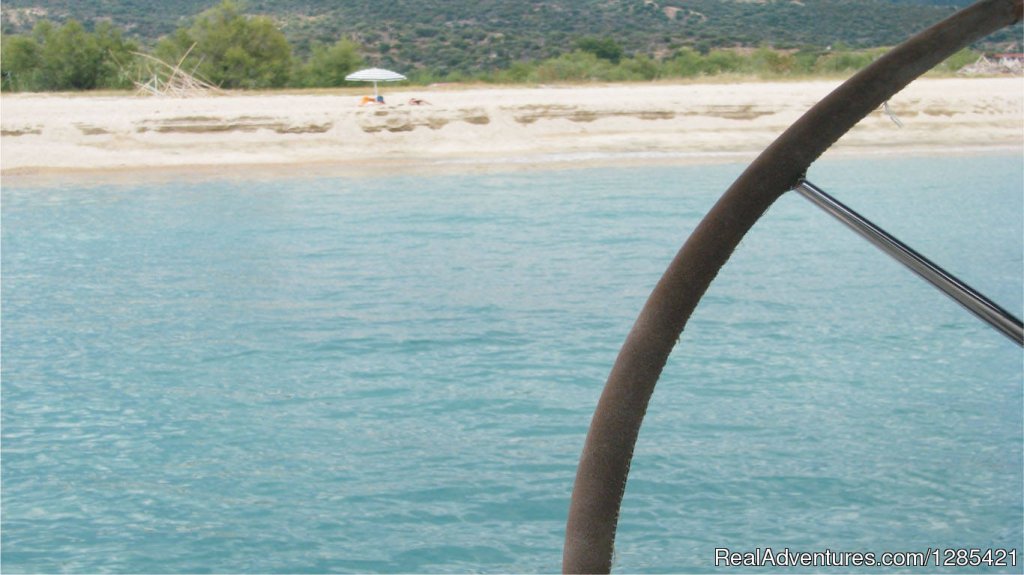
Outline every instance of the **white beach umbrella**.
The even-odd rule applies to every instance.
[[[354,72],[346,76],[346,81],[368,81],[373,82],[374,88],[374,97],[376,98],[378,94],[377,89],[377,82],[385,82],[406,80],[406,77],[396,72],[384,69],[376,68],[370,68]]]

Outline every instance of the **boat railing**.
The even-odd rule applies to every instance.
[[[610,571],[618,516],[639,429],[658,378],[686,324],[706,290],[747,232],[779,197],[794,189],[816,201],[826,201],[824,195],[804,179],[810,165],[857,123],[922,74],[966,46],[1002,28],[1020,21],[1024,12],[1024,0],[981,0],[908,39],[844,82],[804,114],[757,157],[722,196],[692,232],[651,293],[620,350],[598,402],[579,461],[567,522],[562,566],[565,573],[606,573]],[[1013,340],[1021,342],[1020,321],[933,264],[872,226],[864,226],[863,233],[934,283]],[[853,223],[852,211],[831,206],[846,218]]]

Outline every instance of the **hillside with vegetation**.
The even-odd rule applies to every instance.
[[[4,37],[2,56],[5,89],[81,89],[130,86],[139,73],[138,51],[175,63],[188,51],[194,70],[217,85],[230,88],[339,85],[352,66],[371,65],[399,69],[416,81],[475,80],[507,82],[575,80],[640,80],[733,72],[776,75],[838,72],[865,64],[881,46],[890,46],[971,2],[963,0],[439,0],[251,0],[219,4],[216,0],[5,0],[0,7]],[[989,38],[977,49],[1013,50],[1020,26]],[[94,79],[54,79],[75,68],[93,70]],[[62,46],[83,46],[78,55],[62,54]],[[55,63],[64,56],[71,62]]]

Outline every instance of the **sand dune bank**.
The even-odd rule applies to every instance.
[[[672,84],[472,89],[386,87],[386,105],[360,105],[361,93],[247,94],[180,99],[146,97],[20,94],[4,95],[0,101],[0,168],[5,175],[74,170],[127,170],[148,168],[311,164],[343,168],[369,162],[520,163],[614,156],[680,160],[718,156],[752,158],[805,111],[835,87],[839,81],[719,84]],[[1024,148],[1024,78],[922,79],[893,98],[889,105],[902,127],[880,109],[868,117],[836,145],[835,153],[904,150],[969,150],[996,147]],[[414,98],[425,100],[417,106],[409,101]]]

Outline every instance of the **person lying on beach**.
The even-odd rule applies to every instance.
[[[408,103],[411,105],[430,105],[430,102],[428,102],[424,100],[416,98],[411,98]]]

